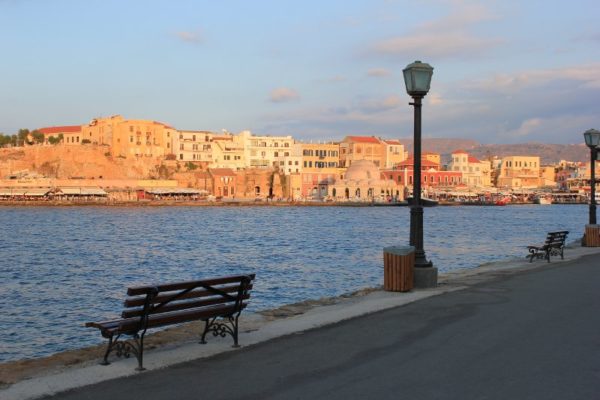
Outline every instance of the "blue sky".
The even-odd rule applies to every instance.
[[[417,59],[435,67],[431,88],[423,109],[423,136],[473,139],[483,143],[581,143],[584,130],[600,127],[600,4],[595,0],[553,1],[379,0],[230,1],[0,0],[0,132],[11,134],[22,128],[86,123],[93,117],[120,114],[127,118],[156,119],[182,129],[238,132],[247,128],[257,134],[290,135],[303,140],[338,140],[349,134],[402,138],[412,136],[412,111],[402,78],[402,68]]]

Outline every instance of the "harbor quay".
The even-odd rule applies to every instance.
[[[109,366],[99,366],[100,351],[96,360],[70,361],[70,365],[50,365],[1,388],[0,397],[7,400],[40,398],[73,399],[138,398],[151,399],[211,397],[216,399],[359,398],[396,398],[400,395],[418,399],[513,398],[576,399],[594,398],[600,390],[597,374],[599,367],[595,351],[600,324],[598,295],[600,250],[572,244],[565,249],[565,259],[553,258],[551,263],[540,260],[533,262],[511,260],[486,264],[474,269],[441,274],[438,287],[402,293],[368,290],[346,296],[282,307],[242,320],[241,349],[232,350],[228,340],[214,340],[204,347],[191,340],[170,343],[146,352],[146,372],[134,372],[135,359],[116,360]]]

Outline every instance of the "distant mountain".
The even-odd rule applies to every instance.
[[[463,150],[479,159],[485,159],[496,156],[500,158],[507,156],[539,156],[542,164],[553,164],[563,160],[578,162],[585,162],[589,161],[590,154],[588,149],[585,144],[551,144],[537,143],[507,144],[491,144],[483,145],[476,141],[467,139],[439,138],[427,138],[422,140],[422,152],[429,152],[440,153],[443,163],[447,163],[451,157],[451,153],[457,150]],[[400,143],[404,144],[407,150],[412,154],[412,139],[400,139]]]

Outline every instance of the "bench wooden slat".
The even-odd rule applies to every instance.
[[[215,296],[214,292],[204,289],[197,289],[178,296],[176,301],[181,300],[204,297]],[[175,290],[184,290],[190,288],[170,290],[170,292],[162,293],[166,291],[159,289],[159,295],[152,299],[151,304],[158,304],[167,301],[177,293]],[[145,304],[146,296],[128,297],[124,302],[124,307],[126,308],[143,306]],[[221,287],[218,286],[214,288],[230,294],[235,294],[239,289],[240,283]],[[251,283],[248,288],[249,290],[253,287]],[[189,287],[195,287],[194,285]]]
[[[220,297],[206,298],[201,300],[183,301],[178,301],[169,303],[157,309],[152,311],[152,315],[161,313],[165,313],[180,310],[214,305],[232,303],[236,301],[235,299],[230,299],[219,296]],[[143,308],[139,307],[125,310],[121,314],[122,318],[129,318],[141,316],[144,312]],[[247,294],[242,296],[242,300],[248,300],[251,296]]]
[[[227,315],[232,314],[238,311],[233,305],[222,305],[213,307],[205,307],[201,309],[192,309],[162,314],[154,314],[148,318],[147,328],[153,328],[205,319],[214,317],[216,315]],[[134,317],[136,318],[121,319],[117,325],[109,325],[100,327],[105,331],[125,334],[136,333],[140,328],[140,317]],[[243,302],[241,309],[247,308],[247,304]]]
[[[156,288],[159,292],[189,289],[191,287],[197,287],[202,284],[210,286],[221,285],[223,284],[239,282],[246,278],[255,279],[255,274],[250,274],[246,275],[235,275],[217,278],[202,280],[170,283],[166,284],[141,286],[133,287],[128,288],[127,296],[145,295]]]

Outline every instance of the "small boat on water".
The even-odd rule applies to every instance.
[[[502,198],[497,200],[495,203],[495,205],[500,206],[504,206],[511,202],[511,198],[508,196]]]
[[[537,204],[544,205],[548,205],[552,204],[552,197],[551,195],[547,195],[545,196],[536,196],[535,200],[534,198],[534,203]]]
[[[421,197],[421,205],[424,207],[429,207],[436,206],[440,203],[436,200],[425,197]],[[413,198],[414,197],[408,197],[407,199],[408,205],[412,205],[414,203]]]

